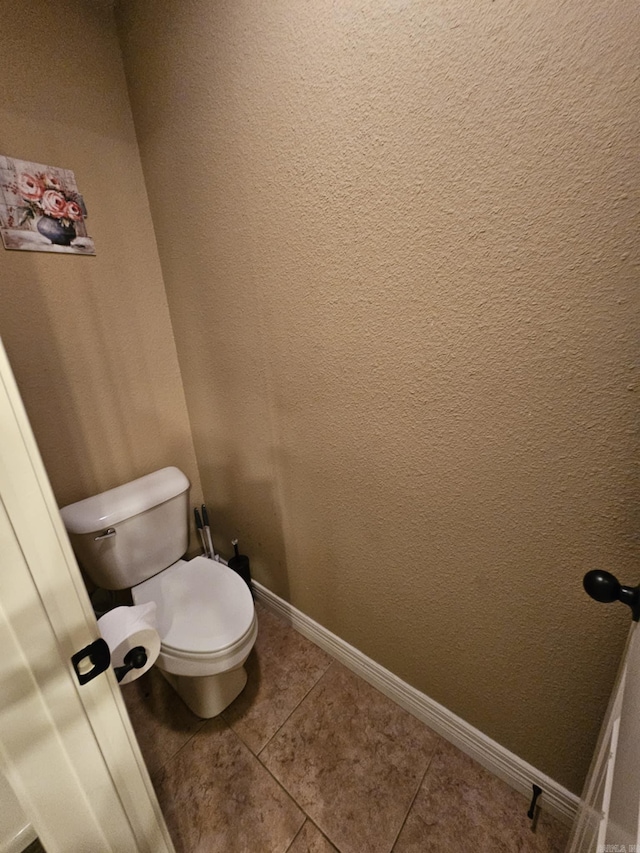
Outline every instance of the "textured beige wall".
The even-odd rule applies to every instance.
[[[637,206],[637,8],[629,0],[513,3],[254,0],[126,0],[117,13],[134,115],[205,495],[215,508],[215,530],[222,545],[235,533],[248,548],[255,577],[357,647],[565,785],[578,790],[590,756],[630,614],[622,607],[593,604],[581,590],[581,576],[591,566],[609,567],[628,583],[638,581],[638,467],[633,461],[638,349]]]
[[[0,154],[73,169],[89,210],[88,229],[96,244],[96,258],[0,250],[0,333],[8,353],[57,498],[62,505],[171,463],[183,468],[193,483],[195,500],[200,496],[200,484],[159,261],[112,14],[79,0],[0,2],[0,57]]]

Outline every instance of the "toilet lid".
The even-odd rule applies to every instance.
[[[253,599],[245,582],[232,570],[220,563],[203,557],[197,557],[187,562],[180,561],[132,589],[135,604],[140,604],[152,601],[157,603],[157,629],[163,645],[178,650],[195,653],[211,653],[220,651],[234,644],[245,635],[250,628],[254,617]]]

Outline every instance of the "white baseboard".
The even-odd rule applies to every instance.
[[[284,619],[302,634],[458,748],[528,798],[532,795],[532,783],[539,785],[543,792],[538,801],[540,806],[570,825],[576,817],[579,801],[578,797],[546,775],[478,730],[426,695],[411,686],[272,592],[258,582],[253,581],[257,599],[268,609]]]

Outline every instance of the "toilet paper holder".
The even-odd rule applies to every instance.
[[[123,665],[113,668],[118,682],[121,682],[128,672],[134,669],[141,669],[147,664],[147,655],[143,646],[136,646],[128,651],[123,660]]]
[[[71,661],[80,684],[84,685],[109,668],[111,657],[109,646],[104,639],[100,638],[73,655]],[[123,666],[113,667],[118,683],[133,669],[140,669],[146,665],[148,659],[145,647],[137,646],[128,651],[123,659]]]

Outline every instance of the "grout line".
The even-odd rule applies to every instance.
[[[291,626],[423,723],[435,733],[459,749],[525,797],[530,797],[531,781],[535,780],[545,792],[543,808],[565,823],[572,824],[579,806],[579,797],[550,777],[427,695],[416,689],[280,597],[255,580],[253,584],[257,599],[267,609],[279,615]]]
[[[176,751],[172,753],[154,773],[158,773],[162,770],[164,770],[167,765],[176,758],[179,754],[203,728],[208,721],[201,718],[197,718],[201,720],[201,724]]]
[[[260,761],[261,765],[292,800],[305,816],[305,821],[287,849],[289,851],[308,820],[325,839],[340,853],[339,849],[329,836],[319,828],[313,819],[285,786],[271,771],[262,758],[262,753],[280,732],[295,712],[304,702],[336,663],[341,663],[333,657],[319,677],[295,706],[268,740],[255,756]],[[403,828],[428,772],[441,739],[440,736],[436,735],[436,742],[423,774],[422,774],[397,833],[393,840],[389,853],[393,853],[393,849]],[[270,613],[289,629],[304,636],[296,627],[278,614]],[[306,636],[307,641],[318,648],[322,647]],[[356,677],[367,683],[360,675],[356,673]]]
[[[291,842],[284,853],[289,850],[302,829],[307,819],[311,820],[311,818],[293,795],[275,775],[271,771],[241,738],[225,720],[225,724],[231,733],[237,740],[241,747],[246,750],[250,757],[258,761],[262,767],[286,796],[290,799],[303,815],[303,820],[301,825]]]
[[[255,754],[258,758],[263,751],[272,741],[277,735],[295,712],[319,683],[326,674],[335,661],[335,659],[328,655],[329,659],[327,666],[304,694],[277,728],[260,749]],[[293,631],[300,636],[304,636],[291,625],[283,619],[266,608],[264,608],[265,612],[272,616],[289,629]],[[307,638],[303,638],[316,648],[320,648],[317,644]]]
[[[305,819],[302,824],[300,828],[294,837],[284,853],[288,853],[293,846],[296,840],[300,835],[303,829],[307,822],[308,818],[305,812]]]
[[[406,814],[394,839],[391,848],[390,853],[393,853],[395,847],[407,821],[416,800],[423,786],[430,769],[432,762],[442,740],[441,736],[437,736],[437,740],[428,762],[425,770],[417,787]]]
[[[295,805],[299,809],[303,816],[303,821],[298,831],[292,840],[292,845],[305,824],[306,820],[312,820],[306,811],[290,791],[285,786],[282,781],[278,779],[270,769],[261,761],[260,757],[252,753],[249,747],[236,735],[242,744],[249,752],[260,764],[263,768],[278,786]],[[289,850],[291,845],[288,846],[287,850]]]
[[[334,661],[330,661],[328,666],[311,686],[274,732],[256,754],[258,758],[266,748],[280,732],[295,712],[302,704],[325,676],[331,666],[333,665]]]
[[[180,746],[165,759],[152,773],[147,766],[147,761],[143,755],[144,762],[150,777],[154,776],[164,770],[167,766],[182,750],[201,730],[206,724],[208,720],[195,716],[201,722],[198,726],[181,746]],[[123,694],[121,686],[121,693],[137,743],[140,749],[138,734],[132,720],[130,711]],[[149,699],[149,695],[143,695],[141,699],[138,695],[138,699],[144,706],[145,700]],[[184,706],[183,701],[171,687],[173,693]],[[160,676],[163,682],[166,680]],[[190,713],[194,714],[189,708]]]
[[[322,837],[325,840],[332,846],[337,853],[342,853],[339,847],[330,838],[326,832],[322,831],[315,821],[311,817],[307,816],[305,822],[285,853],[288,853],[296,839],[301,833],[307,823],[311,824],[314,828]]]

